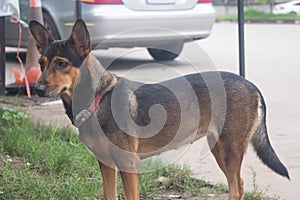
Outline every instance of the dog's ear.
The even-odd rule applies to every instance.
[[[35,39],[37,47],[38,50],[40,54],[42,54],[44,50],[48,43],[53,42],[54,40],[52,36],[51,36],[49,32],[43,25],[38,22],[34,20],[32,20],[31,22],[30,20],[29,27],[32,34]]]
[[[89,33],[87,27],[85,23],[82,19],[77,19],[77,20],[73,28],[70,40],[72,40],[75,46],[75,48],[77,52],[81,57],[83,59],[91,52],[90,39]]]

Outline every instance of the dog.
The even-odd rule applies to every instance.
[[[105,199],[117,199],[116,169],[119,169],[123,183],[125,199],[130,200],[139,200],[139,169],[141,160],[150,156],[191,143],[205,136],[217,163],[227,178],[230,200],[241,199],[244,193],[244,184],[240,174],[242,159],[249,143],[251,143],[262,162],[275,172],[289,179],[288,171],[278,158],[268,139],[266,124],[266,106],[262,94],[254,84],[237,75],[226,72],[208,72],[191,74],[155,84],[145,84],[128,80],[109,73],[91,53],[90,36],[83,19],[78,19],[74,25],[70,38],[66,40],[58,41],[53,38],[44,26],[35,21],[31,21],[29,26],[32,34],[36,41],[37,49],[41,55],[39,62],[42,71],[42,75],[35,87],[36,93],[40,96],[54,97],[61,96],[66,113],[74,125],[78,126],[80,138],[93,153],[99,162],[101,174],[103,178],[104,192]],[[221,86],[215,88],[216,82]],[[154,130],[154,134],[147,134]]]

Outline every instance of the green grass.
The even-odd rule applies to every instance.
[[[103,199],[102,182],[97,162],[88,150],[87,150],[79,139],[76,131],[69,127],[64,127],[48,126],[37,123],[32,123],[24,112],[20,112],[11,110],[4,110],[0,108],[0,199]],[[223,184],[213,185],[202,180],[191,178],[191,172],[187,166],[171,165],[164,167],[162,162],[158,160],[146,160],[142,163],[143,171],[149,171],[140,175],[140,191],[142,199],[152,199],[154,195],[168,191],[184,194],[187,199],[197,196],[198,199],[209,194],[222,194],[221,199],[224,199],[224,194],[228,192],[227,186]],[[251,192],[247,194],[251,200],[255,200],[268,199],[264,193],[259,193],[257,189],[256,193]],[[118,180],[119,184],[118,189],[119,198],[123,199],[122,195],[123,191],[119,176]]]
[[[99,176],[97,163],[91,155],[77,138],[77,133],[68,127],[63,127],[47,126],[40,124],[35,124],[31,123],[25,113],[13,111],[0,111],[0,170],[0,199],[69,199],[70,197],[82,199],[88,197],[96,198],[101,197],[101,177]]]
[[[264,190],[260,189],[257,184],[256,179],[257,174],[253,168],[251,168],[253,175],[252,183],[253,187],[253,190],[250,192],[245,192],[244,196],[244,200],[254,200],[252,199],[259,200],[278,200],[281,199],[277,196],[275,196],[271,197],[266,195],[267,191],[268,193],[268,188]]]
[[[300,19],[300,16],[299,16],[295,14],[272,14],[261,11],[256,9],[250,8],[246,10],[245,9],[244,17],[245,15],[245,19]],[[219,19],[237,19],[237,15],[235,14],[228,14],[226,15],[220,15],[216,17]]]

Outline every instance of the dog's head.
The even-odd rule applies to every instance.
[[[60,41],[54,39],[45,27],[36,21],[31,21],[29,25],[32,34],[36,41],[37,48],[41,56],[39,59],[39,63],[42,71],[42,75],[35,87],[36,93],[40,96],[48,97],[65,96],[71,97],[73,92],[74,82],[79,71],[80,65],[91,50],[89,33],[85,24],[82,19],[78,19],[75,24],[69,39]]]

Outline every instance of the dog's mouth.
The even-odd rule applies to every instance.
[[[60,96],[66,92],[67,91],[67,87],[63,87],[60,91],[54,88],[49,87],[45,92],[43,95],[39,95],[39,96],[50,97],[55,97]]]
[[[64,93],[67,89],[67,87],[63,87],[61,91],[60,90],[60,95]]]

